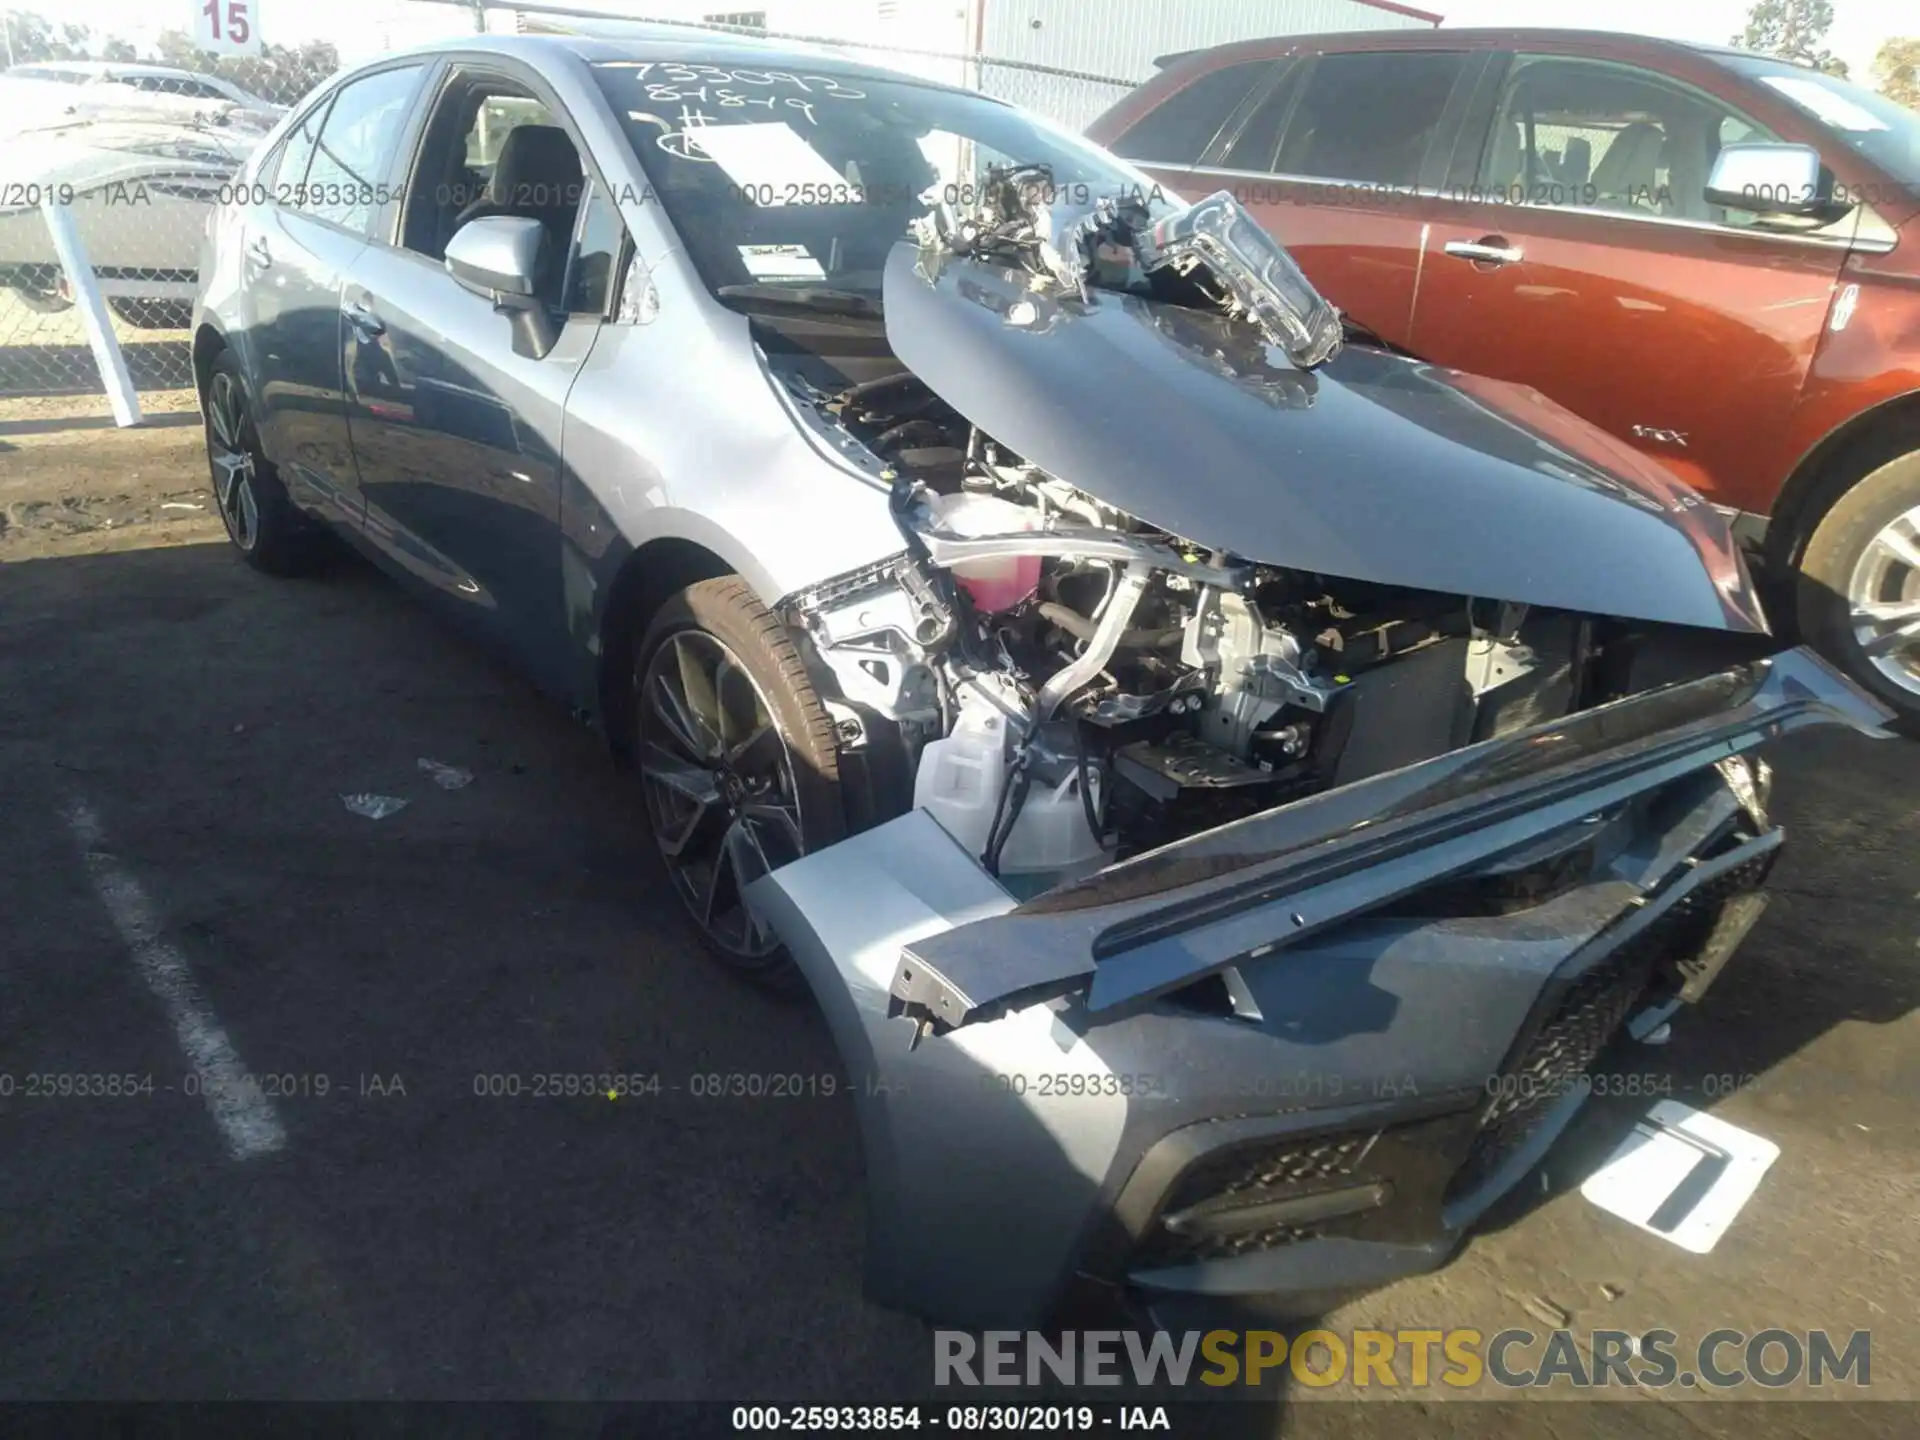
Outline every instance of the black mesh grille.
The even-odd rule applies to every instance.
[[[1327,1231],[1317,1226],[1274,1225],[1261,1230],[1229,1235],[1208,1234],[1180,1235],[1161,1230],[1152,1243],[1141,1251],[1139,1262],[1143,1267],[1165,1266],[1207,1259],[1218,1259],[1270,1249],[1323,1237]]]
[[[1244,1196],[1248,1202],[1310,1194],[1353,1181],[1379,1134],[1371,1131],[1297,1138],[1265,1145],[1233,1149],[1205,1157],[1183,1173],[1161,1206],[1161,1214],[1174,1214],[1203,1203]],[[1320,1237],[1325,1227],[1280,1224],[1238,1234],[1177,1234],[1156,1223],[1152,1238],[1142,1247],[1137,1263],[1158,1266],[1241,1254]]]
[[[1246,1148],[1208,1157],[1185,1171],[1163,1209],[1177,1212],[1206,1200],[1254,1191],[1306,1192],[1352,1178],[1356,1166],[1373,1143],[1376,1132],[1370,1132],[1294,1139],[1275,1146]]]
[[[1675,924],[1675,953],[1682,953],[1680,927],[1684,923],[1692,928],[1686,932],[1687,939],[1697,930],[1701,944],[1728,900],[1756,889],[1766,880],[1776,852],[1770,852],[1745,862],[1699,887],[1675,905],[1668,916]]]
[[[1695,954],[1703,944],[1727,899],[1754,889],[1766,878],[1772,855],[1752,859],[1703,885],[1678,902],[1644,932],[1576,978],[1518,1057],[1509,1063],[1491,1087],[1493,1094],[1482,1114],[1481,1129],[1448,1191],[1449,1199],[1474,1190],[1531,1138],[1540,1122],[1577,1086],[1645,993],[1657,967],[1666,959]]]
[[[1537,1125],[1571,1089],[1613,1037],[1648,984],[1659,953],[1660,926],[1613,953],[1576,979],[1522,1054],[1499,1075],[1483,1115],[1481,1128],[1449,1191],[1450,1196],[1470,1192],[1491,1175],[1532,1136]]]

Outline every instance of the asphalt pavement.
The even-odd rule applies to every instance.
[[[693,950],[643,839],[634,797],[591,734],[362,564],[304,581],[271,581],[236,563],[194,501],[193,430],[130,483],[135,441],[108,431],[49,463],[35,436],[0,454],[0,698],[0,1398],[901,1399],[929,1393],[932,1345],[924,1326],[861,1298],[862,1178],[852,1107],[827,1030],[811,1006],[770,999],[719,974]],[[1703,1006],[1675,1022],[1671,1043],[1616,1062],[1666,1076],[1675,1096],[1775,1139],[1783,1154],[1722,1245],[1697,1257],[1621,1225],[1580,1198],[1576,1187],[1619,1124],[1622,1106],[1597,1103],[1523,1195],[1447,1269],[1370,1296],[1330,1323],[1501,1329],[1545,1299],[1578,1326],[1873,1329],[1875,1394],[1920,1395],[1910,1277],[1920,1273],[1920,1025],[1920,747],[1820,733],[1778,747],[1778,808],[1791,833],[1771,912]],[[1826,1434],[1819,1411],[1690,1405],[1674,1434]],[[1286,1433],[1398,1430],[1404,1407],[1321,1408],[1296,1395]],[[1533,1433],[1513,1412],[1424,1403],[1423,1433]],[[794,1098],[718,1098],[732,1074],[813,1077]],[[1854,1433],[1910,1434],[1911,1406],[1849,1418]],[[386,819],[351,813],[343,794],[405,798]],[[471,784],[443,790],[420,759],[470,771]],[[616,1098],[597,1092],[605,1075],[656,1078]],[[207,1074],[252,1076],[245,1089],[206,1084]],[[28,473],[67,487],[25,495]]]

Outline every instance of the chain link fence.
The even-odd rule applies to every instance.
[[[0,72],[0,398],[97,394],[106,387],[87,330],[84,297],[77,295],[61,251],[62,227],[91,270],[135,392],[169,390],[191,385],[189,321],[206,221],[225,187],[284,110],[328,74],[330,67],[239,58],[208,72],[154,63],[91,61],[22,61]]]
[[[0,72],[0,398],[100,394],[106,387],[56,234],[63,221],[93,274],[136,393],[191,386],[189,321],[205,224],[226,185],[283,112],[328,75],[336,62],[330,45],[254,59],[209,60],[189,54],[168,57],[202,66],[94,61],[20,62]],[[450,34],[487,24],[493,30],[630,34],[641,24],[815,46],[1008,100],[1077,130],[1134,87],[1128,80],[950,50],[914,48],[847,34],[805,34],[744,25],[620,15],[559,5],[478,8],[468,0],[419,0],[419,8],[445,14]]]

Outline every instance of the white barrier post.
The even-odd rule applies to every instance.
[[[143,418],[138,398],[112,325],[108,309],[69,209],[49,198],[42,205],[46,223],[88,335],[89,342],[119,427],[139,426]]]

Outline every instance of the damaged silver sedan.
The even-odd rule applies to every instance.
[[[1885,712],[1805,651],[1778,652],[1726,525],[1684,485],[1531,390],[1425,365],[1352,328],[1227,194],[1185,202],[1088,144],[997,101],[821,56],[681,37],[661,41],[474,38],[347,74],[287,121],[248,172],[264,202],[228,209],[214,228],[195,342],[217,495],[237,549],[262,570],[297,569],[329,528],[502,647],[609,733],[696,934],[733,971],[815,995],[856,1083],[871,1195],[868,1287],[876,1298],[953,1324],[1033,1325],[1082,1283],[1144,1301],[1275,1294],[1302,1308],[1445,1261],[1476,1218],[1539,1159],[1580,1101],[1579,1079],[1632,1019],[1700,1000],[1758,918],[1780,842],[1758,746],[1807,724],[1877,731]],[[359,208],[307,210],[271,198],[324,162],[384,180]]]

